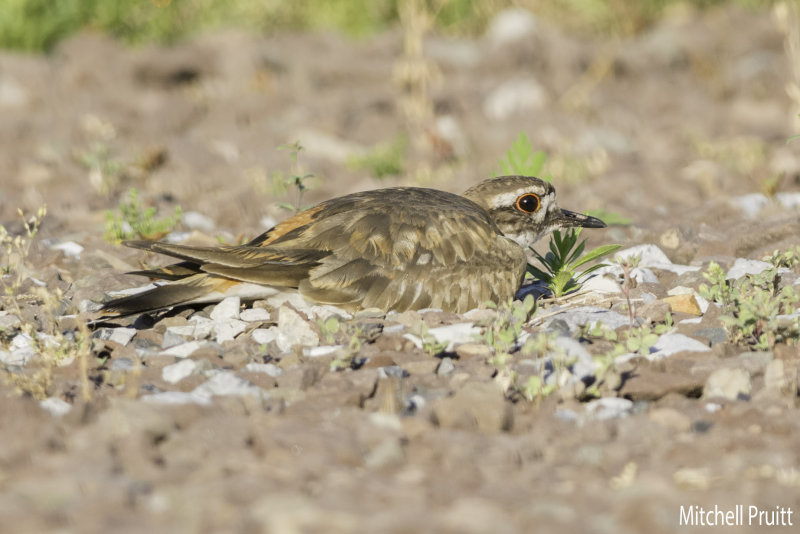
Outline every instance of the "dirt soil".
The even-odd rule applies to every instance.
[[[427,39],[426,54],[438,71],[431,88],[436,119],[431,150],[411,141],[404,175],[378,181],[351,159],[406,132],[395,68],[403,46],[399,30],[358,42],[323,33],[264,38],[231,31],[205,36],[171,47],[128,48],[101,35],[82,35],[64,42],[48,56],[0,53],[0,221],[12,234],[23,231],[16,209],[31,213],[46,203],[48,213],[25,264],[24,294],[39,281],[65,294],[59,312],[69,314],[106,293],[143,283],[122,273],[161,260],[104,241],[105,210],[114,209],[132,186],[164,215],[177,205],[211,219],[188,218],[180,229],[198,241],[237,241],[288,215],[277,205],[295,197],[275,191],[273,174],[291,170],[289,154],[274,147],[299,140],[306,148],[299,158],[304,171],[317,174],[304,205],[345,193],[395,184],[421,184],[459,192],[497,171],[498,161],[521,131],[546,153],[562,207],[583,211],[603,208],[632,222],[589,233],[590,243],[656,244],[677,264],[730,266],[736,258],[753,258],[800,244],[800,211],[771,194],[800,192],[800,141],[788,144],[798,111],[785,90],[794,79],[780,29],[770,12],[723,8],[697,13],[678,9],[639,36],[624,39],[577,36],[540,19],[519,39],[487,36],[470,40]],[[355,369],[331,371],[334,357],[257,343],[250,332],[275,322],[256,323],[234,340],[206,344],[188,356],[198,372],[171,384],[162,371],[182,358],[150,349],[168,346],[168,327],[185,326],[194,310],[177,310],[131,324],[138,329],[129,342],[96,336],[89,361],[68,360],[61,366],[5,363],[0,391],[0,532],[651,532],[693,530],[679,524],[681,507],[745,508],[744,525],[725,528],[725,532],[748,532],[748,507],[791,510],[793,525],[800,523],[800,419],[797,404],[798,347],[782,344],[763,354],[708,333],[720,331],[719,313],[706,312],[699,323],[677,323],[677,330],[711,347],[708,352],[682,352],[655,363],[637,359],[602,396],[632,400],[632,408],[608,418],[588,414],[586,400],[558,391],[534,402],[503,388],[487,347],[476,344],[434,357],[402,335],[419,327],[483,321],[440,312],[356,316],[328,341],[314,320],[308,322],[324,346],[357,340]],[[160,404],[142,400],[155,393],[195,391],[214,370],[227,371],[269,395],[216,395],[206,404]],[[744,369],[752,384],[749,393],[730,399],[702,396],[709,375],[720,368]],[[663,299],[676,285],[697,289],[703,277],[656,271],[659,281],[634,289]],[[48,316],[41,300],[20,298],[22,321],[46,331]],[[41,398],[64,400],[72,409],[59,417],[40,407]],[[765,369],[779,359],[788,379],[781,389]],[[21,325],[6,320],[2,346],[7,349]],[[53,247],[66,241],[84,247],[78,258]],[[609,343],[582,341],[594,356],[610,349]],[[252,363],[274,364],[275,375],[244,369]],[[66,319],[60,326],[71,336],[76,322]],[[623,310],[622,296],[605,304]]]

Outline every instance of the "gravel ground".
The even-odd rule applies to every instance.
[[[26,255],[0,256],[14,269],[2,279],[19,296],[0,309],[0,429],[0,532],[677,532],[706,521],[733,533],[764,527],[787,532],[800,522],[797,299],[778,311],[779,292],[800,291],[800,267],[789,262],[776,271],[764,256],[800,245],[800,146],[785,141],[799,130],[786,86],[795,82],[779,26],[770,12],[725,8],[699,13],[678,9],[637,37],[608,39],[575,35],[533,18],[517,37],[498,22],[481,38],[457,41],[430,37],[425,52],[435,70],[431,94],[435,116],[427,145],[412,138],[403,174],[378,181],[352,161],[407,130],[393,71],[402,49],[402,34],[394,31],[360,42],[320,33],[261,38],[234,32],[212,34],[169,48],[129,48],[92,33],[65,41],[48,57],[0,53],[0,222],[14,235],[25,232],[16,210],[30,214],[46,203],[48,212]],[[274,188],[275,172],[290,173],[289,154],[274,147],[301,140],[301,170],[317,174],[303,204],[358,190],[398,184],[422,184],[458,192],[496,171],[498,160],[521,131],[549,155],[548,167],[563,206],[576,210],[603,209],[630,219],[630,224],[585,233],[591,246],[619,242],[631,268],[607,267],[576,296],[543,299],[529,318],[504,308],[457,315],[436,310],[399,313],[364,310],[353,315],[293,298],[242,303],[233,298],[216,305],[112,321],[86,330],[74,314],[143,279],[120,273],[163,261],[104,241],[105,212],[116,207],[132,186],[163,215],[182,205],[183,221],[169,239],[239,242],[287,215],[278,205],[296,198]],[[774,310],[761,345],[723,318],[729,311],[701,287],[713,261],[733,286],[770,273],[765,304]],[[510,344],[486,339],[514,331]]]

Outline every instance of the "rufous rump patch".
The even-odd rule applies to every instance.
[[[274,227],[270,232],[268,238],[261,243],[260,246],[266,246],[273,242],[290,231],[303,226],[309,224],[317,213],[323,209],[325,205],[321,205],[305,210],[283,221]]]

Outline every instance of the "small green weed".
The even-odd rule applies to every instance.
[[[367,170],[375,179],[380,180],[390,176],[396,176],[402,174],[405,168],[405,159],[408,147],[408,136],[405,134],[400,134],[391,142],[377,144],[362,156],[356,156],[352,157],[348,160],[348,164],[351,168]]]
[[[538,268],[533,265],[528,264],[528,272],[536,278],[545,282],[556,298],[579,289],[581,284],[580,280],[605,265],[597,264],[578,273],[577,269],[587,263],[612,253],[622,246],[617,244],[600,246],[584,254],[585,239],[578,244],[581,228],[566,230],[563,235],[560,231],[554,231],[549,245],[550,251],[544,256],[532,249],[536,258],[543,266],[544,270]]]
[[[303,198],[306,191],[310,189],[308,181],[316,176],[312,173],[302,173],[301,167],[299,163],[299,157],[304,148],[299,141],[294,142],[296,143],[278,146],[277,150],[287,150],[290,152],[291,166],[290,174],[286,176],[282,173],[276,173],[273,177],[273,181],[280,182],[284,191],[289,188],[293,187],[296,193],[296,201],[294,204],[290,203],[282,203],[277,205],[282,209],[297,213],[309,207],[303,204]]]
[[[772,263],[777,269],[782,267],[792,269],[800,263],[800,246],[796,246],[785,251],[776,250],[770,255],[763,257],[761,261]]]
[[[509,301],[499,306],[491,302],[487,302],[486,307],[497,310],[497,317],[486,329],[483,335],[484,341],[494,349],[495,353],[488,363],[504,368],[511,356],[510,354],[516,347],[524,325],[531,316],[535,314],[537,308],[536,301],[532,295],[527,295],[523,301]]]
[[[540,176],[544,167],[547,157],[544,151],[539,150],[535,150],[528,136],[522,131],[506,153],[505,158],[499,162],[500,166],[500,172],[496,173],[496,176],[511,175],[536,176],[546,181],[551,182],[551,176]]]
[[[725,278],[725,273],[718,264],[711,262],[703,276],[710,284],[702,284],[699,289],[700,295],[719,304],[723,311],[720,321],[724,324],[734,342],[755,350],[770,350],[776,343],[785,342],[797,343],[800,338],[800,320],[790,317],[800,305],[800,294],[794,286],[786,286],[779,290],[780,277],[776,269],[768,269],[757,275],[747,275],[734,282],[728,282]]]
[[[180,206],[176,206],[172,216],[156,219],[156,208],[152,206],[145,208],[141,203],[138,190],[130,188],[126,200],[121,201],[116,213],[110,210],[106,212],[106,226],[104,236],[107,241],[117,244],[127,239],[139,239],[158,240],[166,235],[175,228],[182,218],[182,210]]]

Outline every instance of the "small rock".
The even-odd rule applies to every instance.
[[[796,376],[794,381],[786,371],[784,361],[779,359],[774,359],[767,364],[764,374],[764,386],[766,389],[782,393],[793,393],[792,390],[796,390]]]
[[[490,358],[493,354],[492,348],[485,344],[473,343],[465,343],[455,347],[455,352],[459,357],[460,359],[465,360],[476,358]]]
[[[766,270],[775,267],[770,263],[751,259],[737,258],[734,263],[728,271],[726,275],[726,280],[737,280],[748,274],[756,275]]]
[[[168,328],[164,334],[161,346],[161,348],[165,349],[176,346],[181,344],[186,343],[186,339],[176,333]]]
[[[135,362],[130,358],[125,357],[121,357],[113,360],[110,369],[113,371],[129,371],[135,368]]]
[[[66,257],[76,260],[79,260],[84,247],[77,243],[73,241],[63,241],[53,244],[47,248],[54,250],[59,250],[63,252]]]
[[[21,327],[21,322],[18,316],[9,313],[3,310],[0,314],[0,331],[12,331]]]
[[[446,351],[452,351],[455,345],[474,341],[480,334],[480,329],[476,327],[471,323],[458,323],[429,329],[428,333],[434,337],[438,343],[447,343]]]
[[[611,330],[615,330],[620,327],[628,325],[630,321],[628,317],[604,308],[588,306],[584,306],[564,310],[564,312],[553,317],[544,323],[546,329],[550,329],[556,319],[564,322],[571,333],[575,333],[587,325],[594,325],[598,323],[603,326]]]
[[[451,397],[434,401],[431,405],[433,419],[440,427],[468,430],[477,430],[484,433],[492,433],[510,429],[513,421],[511,407],[505,400],[503,392],[499,386],[491,382],[468,382]]]
[[[251,334],[252,339],[257,343],[261,344],[265,344],[269,343],[273,341],[277,338],[277,329],[273,328],[265,329],[262,328],[253,330]]]
[[[67,414],[72,409],[72,405],[59,398],[53,397],[49,397],[39,402],[40,406],[54,416],[59,417]]]
[[[186,404],[209,405],[211,402],[210,397],[202,396],[196,394],[192,392],[168,391],[170,392],[161,392],[149,395],[145,395],[141,397],[141,401],[150,403],[176,405]]]
[[[487,118],[498,121],[504,120],[519,114],[543,108],[546,104],[548,99],[545,90],[538,81],[531,77],[525,77],[509,80],[502,84],[489,94],[484,102],[483,111]]]
[[[263,308],[250,308],[241,311],[239,315],[239,319],[243,321],[250,322],[266,322],[270,321],[271,317],[269,311]]]
[[[207,398],[213,396],[241,396],[246,395],[267,398],[269,395],[266,391],[237,376],[233,373],[228,371],[216,371],[207,381],[196,388],[192,392],[193,395]]]
[[[585,414],[589,420],[604,420],[616,418],[626,417],[631,413],[634,403],[628,399],[612,397],[605,397],[588,402],[585,406]]]
[[[651,353],[647,359],[655,360],[663,358],[679,352],[687,351],[692,352],[706,352],[711,350],[708,346],[696,340],[682,334],[670,333],[661,336],[651,349]]]
[[[693,294],[680,294],[682,295],[677,295],[665,297],[662,301],[668,304],[672,312],[679,313],[685,313],[698,316],[702,315],[699,305]]]
[[[436,358],[428,358],[427,359],[403,363],[402,368],[406,370],[411,375],[425,375],[434,373],[441,364]]]
[[[237,296],[232,296],[224,299],[214,307],[210,314],[210,318],[215,321],[221,322],[234,319],[238,320],[241,306],[241,299]]]
[[[769,204],[769,199],[764,195],[760,193],[754,193],[732,198],[729,203],[740,211],[740,212],[749,217],[754,217],[765,207]]]
[[[185,359],[173,364],[165,366],[162,370],[162,379],[166,382],[174,384],[193,374],[197,367],[197,361],[189,359]]]
[[[196,211],[188,211],[183,214],[182,219],[182,224],[190,229],[210,233],[214,231],[216,227],[216,225],[210,217]]]
[[[674,430],[680,432],[688,432],[691,428],[691,419],[684,414],[670,408],[658,408],[652,410],[648,415],[649,419],[660,425]]]
[[[665,320],[666,316],[670,311],[670,307],[669,303],[662,300],[658,300],[646,304],[635,310],[638,317],[640,316],[650,323],[657,323]]]
[[[286,306],[282,306],[279,310],[276,343],[278,347],[282,352],[286,352],[290,350],[295,346],[315,346],[319,344],[319,339],[318,335],[311,327],[297,312]]]
[[[703,328],[695,330],[691,332],[692,336],[708,339],[710,344],[712,347],[717,344],[726,342],[728,338],[727,331],[721,327],[714,327],[712,328]]]
[[[212,348],[217,349],[220,347],[216,344],[205,341],[201,341],[195,340],[171,347],[160,354],[165,355],[175,356],[177,358],[186,358],[198,350],[206,348]]]
[[[264,373],[272,377],[277,377],[283,374],[284,371],[276,365],[271,363],[248,363],[243,369],[243,371],[248,372],[253,372]]]
[[[485,36],[487,40],[495,46],[504,45],[525,38],[530,38],[535,34],[537,23],[536,17],[529,11],[520,7],[509,7],[498,12],[489,23]]]
[[[445,356],[441,361],[436,371],[438,375],[443,376],[451,373],[455,370],[455,366],[451,358]]]
[[[344,345],[331,345],[327,346],[304,347],[302,351],[303,355],[310,358],[314,358],[327,356],[333,354],[344,347]]]
[[[749,400],[751,391],[751,385],[750,374],[743,369],[731,368],[721,368],[711,373],[706,382],[703,393],[703,398],[707,399],[720,398],[731,400]]]
[[[247,328],[247,323],[243,321],[235,319],[231,319],[222,322],[218,322],[215,327],[214,330],[216,334],[216,342],[220,344],[226,341],[232,340]]]
[[[136,334],[137,330],[133,328],[127,328],[121,327],[112,329],[111,335],[108,338],[108,340],[118,343],[123,346],[126,346],[133,338]]]

